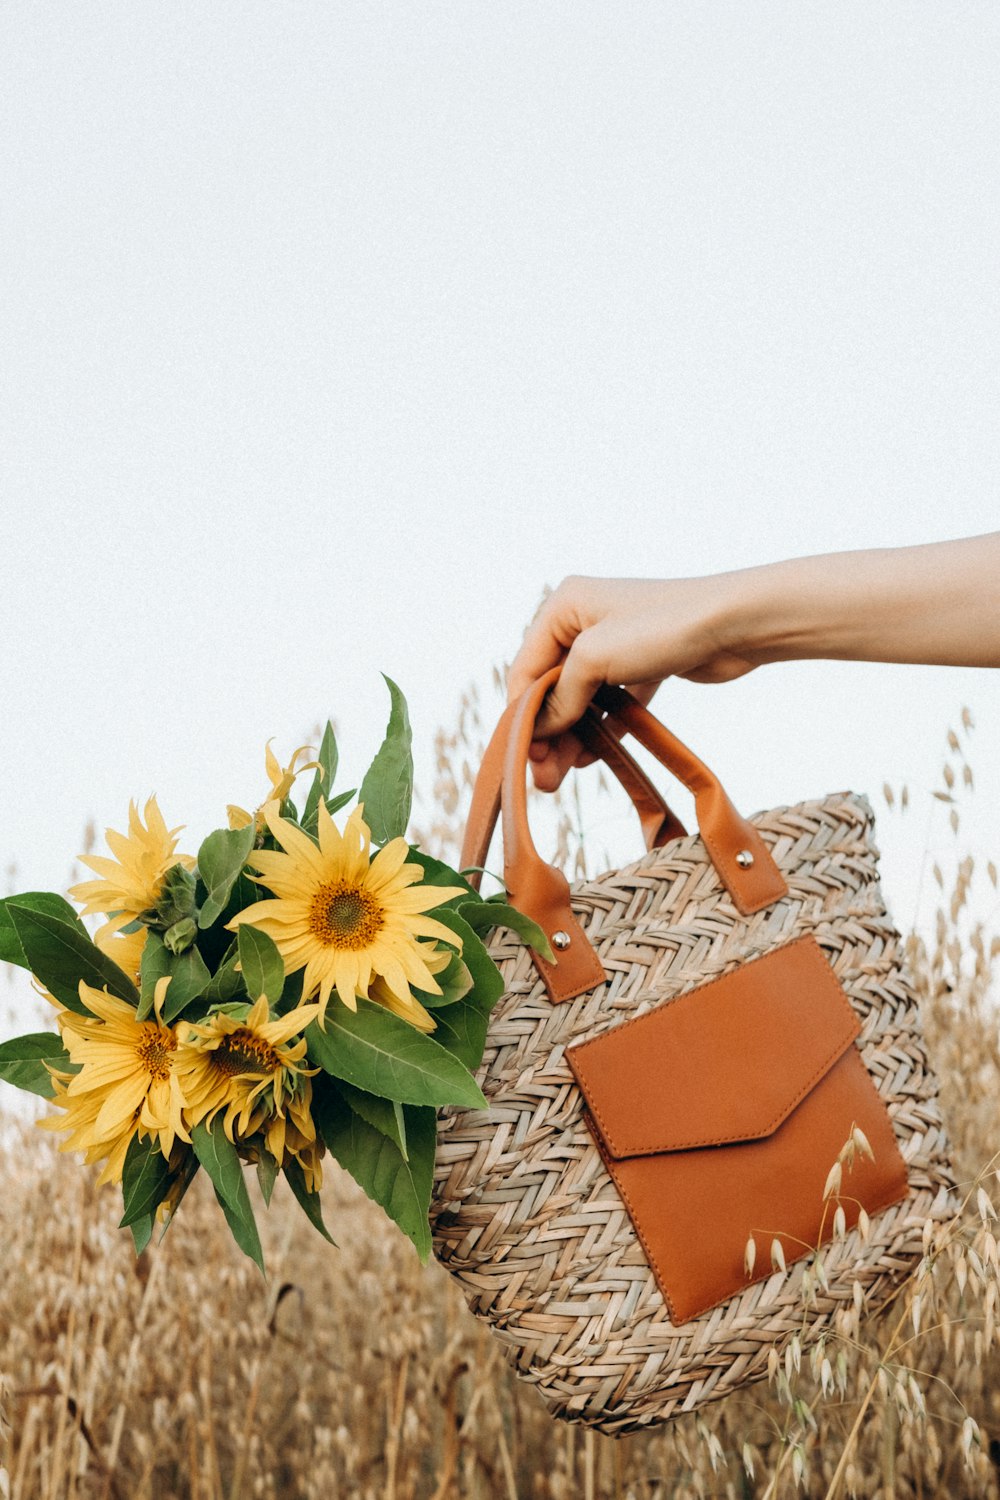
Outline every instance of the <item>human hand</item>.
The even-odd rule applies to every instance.
[[[529,627],[508,676],[508,701],[513,701],[550,668],[561,663],[563,672],[540,713],[531,750],[532,775],[538,788],[554,792],[570,768],[587,765],[594,760],[571,730],[602,683],[625,684],[642,703],[648,703],[665,677],[673,675],[700,682],[727,682],[750,671],[764,659],[738,638],[732,623],[734,592],[731,574],[703,578],[658,580],[569,577],[545,599]]]
[[[1000,566],[1000,532],[951,541],[803,557],[700,578],[649,580],[569,577],[541,604],[510,671],[508,690],[512,701],[551,667],[562,664],[562,674],[538,718],[532,756],[535,783],[544,790],[556,790],[569,768],[590,761],[571,730],[601,683],[626,684],[645,703],[669,674],[709,683],[729,681],[768,661],[818,658],[1000,668],[1000,613],[996,606],[996,580]]]

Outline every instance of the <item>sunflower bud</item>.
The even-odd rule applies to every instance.
[[[140,913],[140,919],[147,927],[164,933],[182,920],[194,916],[196,909],[196,879],[193,873],[180,864],[175,864],[165,874],[154,905]],[[190,946],[190,938],[183,946]]]
[[[198,930],[196,921],[191,917],[184,917],[171,925],[163,934],[163,941],[168,950],[175,955],[181,954],[193,944]]]

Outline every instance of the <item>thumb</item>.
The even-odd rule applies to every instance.
[[[535,738],[548,738],[566,731],[579,720],[589,705],[597,688],[606,681],[605,671],[594,651],[593,642],[587,638],[593,635],[592,628],[576,637],[566,658],[558,681],[547,697],[536,723]]]

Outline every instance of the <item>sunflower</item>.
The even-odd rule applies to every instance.
[[[154,1003],[155,1018],[139,1021],[132,1006],[81,981],[78,992],[90,1015],[62,1011],[57,1019],[65,1048],[76,1071],[68,1074],[51,1068],[55,1092],[53,1102],[66,1112],[61,1116],[49,1116],[39,1122],[44,1129],[71,1131],[61,1150],[83,1150],[88,1163],[107,1160],[97,1183],[120,1181],[125,1155],[134,1137],[154,1137],[164,1157],[169,1160],[176,1140],[191,1141],[182,1117],[184,1102],[175,1067],[178,1038],[175,1029],[161,1023],[161,1008],[169,977],[157,981]]]
[[[248,1143],[260,1133],[267,1149],[281,1167],[292,1156],[300,1161],[310,1181],[319,1178],[318,1146],[311,1111],[312,1088],[311,1077],[317,1070],[303,1066],[307,1043],[303,1037],[291,1042],[296,1032],[301,1032],[319,1013],[319,1005],[303,1005],[272,1021],[266,997],[262,997],[243,1015],[217,1011],[200,1023],[182,1023],[176,1067],[186,1099],[186,1117],[192,1126],[204,1121],[208,1124],[224,1109],[223,1129],[232,1142]]]
[[[82,915],[102,914],[111,918],[100,930],[102,937],[114,934],[156,903],[165,873],[178,862],[189,869],[195,864],[192,857],[174,853],[180,828],[168,830],[154,797],[150,796],[144,810],[146,822],[144,826],[134,801],[130,802],[129,831],[126,835],[107,828],[106,840],[115,858],[81,855],[80,860],[101,878],[76,884],[68,893],[83,906]]]
[[[288,974],[304,968],[302,997],[306,1001],[318,992],[322,1027],[329,998],[334,988],[345,1005],[355,1011],[357,994],[366,995],[377,977],[401,1004],[414,1004],[410,985],[433,995],[442,993],[427,959],[434,946],[421,944],[420,938],[436,939],[460,948],[460,941],[449,928],[424,913],[463,892],[461,887],[415,886],[424,876],[419,864],[405,862],[410,847],[401,835],[370,855],[370,831],[363,819],[363,804],[356,805],[340,834],[322,798],[318,802],[318,845],[296,825],[280,817],[277,802],[268,802],[263,810],[267,825],[282,851],[253,852],[248,861],[261,873],[255,880],[274,894],[242,910],[227,926],[234,931],[244,922],[263,930],[276,943]]]
[[[272,788],[266,800],[276,800],[280,805],[289,795],[296,778],[301,772],[318,767],[319,762],[311,761],[298,765],[300,756],[312,753],[312,747],[305,745],[296,749],[288,766],[283,769],[271,749],[269,740],[265,747],[265,767]],[[236,805],[230,804],[226,806],[230,830],[237,830],[247,827],[253,821],[259,833],[263,827],[263,803],[253,814]]]

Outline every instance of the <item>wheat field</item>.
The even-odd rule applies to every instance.
[[[928,1247],[921,1271],[877,1319],[860,1316],[823,1346],[784,1349],[769,1381],[658,1431],[614,1440],[558,1424],[512,1374],[442,1268],[420,1266],[411,1247],[344,1174],[330,1166],[323,1191],[325,1214],[339,1248],[327,1246],[294,1208],[283,1181],[259,1221],[269,1270],[268,1281],[236,1250],[206,1181],[199,1177],[164,1240],[135,1259],[116,1196],[26,1119],[0,1115],[0,1491],[4,1500],[333,1500],[571,1500],[794,1496],[1000,1498],[1000,1352],[997,1331],[1000,1051],[991,984],[1000,946],[970,914],[974,883],[997,878],[965,859],[950,889],[942,874],[936,933],[907,942],[966,1206],[958,1222]],[[438,735],[438,778],[416,834],[428,849],[452,855],[482,737],[477,699],[467,697],[456,728]],[[585,869],[579,793],[567,792],[556,801],[558,858],[575,876]],[[941,795],[972,780],[965,756],[965,737],[950,732]]]

